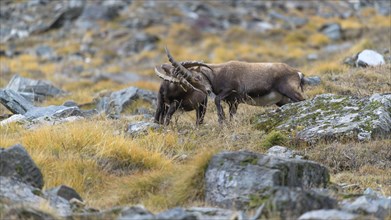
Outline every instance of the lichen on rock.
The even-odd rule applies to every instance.
[[[282,130],[288,132],[296,131],[296,138],[308,142],[315,142],[321,139],[326,140],[341,138],[351,138],[361,140],[369,140],[376,136],[383,136],[390,135],[391,127],[391,94],[375,94],[370,97],[360,98],[330,94],[321,94],[312,99],[301,102],[284,105],[284,106],[271,112],[260,115],[255,123],[258,128],[265,131],[278,130]]]

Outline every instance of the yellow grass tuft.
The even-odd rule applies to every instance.
[[[266,135],[262,141],[262,142],[261,146],[266,149],[267,149],[273,146],[278,145],[285,146],[288,142],[288,137],[284,134],[279,131],[272,131]]]
[[[204,198],[205,183],[204,178],[207,167],[209,162],[211,158],[217,151],[213,149],[203,151],[197,155],[190,161],[187,164],[180,167],[175,171],[169,181],[171,182],[169,187],[162,190],[162,194],[158,194],[149,198],[145,203],[148,206],[150,206],[157,210],[161,209],[165,209],[170,207],[181,206],[195,202],[202,202]]]
[[[323,62],[325,63],[321,63],[315,66],[312,72],[314,73],[321,74],[338,74],[342,73],[346,71],[347,67],[342,64],[343,63],[333,62]]]
[[[95,192],[107,189],[111,181],[107,176],[113,176],[150,170],[163,170],[171,167],[171,162],[159,153],[146,150],[142,148],[130,138],[121,134],[118,135],[112,134],[117,128],[109,122],[103,121],[96,121],[93,124],[86,120],[76,122],[51,126],[44,126],[31,131],[24,131],[22,138],[14,138],[14,143],[4,141],[0,142],[9,146],[21,142],[26,148],[34,160],[43,172],[46,188],[53,187],[61,184],[65,184],[74,188],[84,196],[88,197]],[[7,131],[7,137],[12,136],[10,131]]]
[[[160,86],[160,82],[144,81],[140,81],[136,82],[127,84],[127,86],[132,86],[137,87],[143,89],[154,91],[158,91],[158,90]]]
[[[308,41],[309,41],[309,44],[314,47],[320,47],[325,45],[329,43],[329,41],[330,41],[328,37],[324,35],[319,33],[314,33],[316,34],[311,35]]]
[[[291,32],[286,35],[284,39],[284,43],[288,45],[300,45],[306,41],[307,39],[307,37],[303,32],[299,31],[294,31],[296,32]]]
[[[362,23],[356,19],[352,19],[354,18],[350,19],[341,19],[339,22],[341,26],[342,29],[359,29],[364,27],[363,23]]]
[[[356,54],[360,52],[365,49],[370,49],[374,47],[374,46],[373,42],[368,39],[364,38],[358,42],[351,48],[346,52],[345,56],[351,56]]]
[[[226,62],[232,60],[236,60],[237,58],[237,53],[231,49],[227,48],[219,47],[214,49],[212,57],[213,57],[213,62],[219,63]]]
[[[347,190],[348,193],[361,194],[367,187],[380,191],[384,195],[391,195],[391,188],[389,185],[391,173],[388,169],[383,169],[377,168],[373,166],[363,166],[360,170],[353,172],[347,172],[349,171],[339,173],[331,176],[331,181],[340,184],[344,183],[349,185],[356,184],[358,187],[351,188]]]
[[[375,15],[377,16],[370,17],[369,20],[369,24],[370,24],[374,27],[385,27],[390,28],[391,24],[391,15],[387,16]]]
[[[62,44],[56,49],[56,53],[59,55],[68,55],[79,51],[80,49],[80,44],[79,42],[75,42],[65,41],[67,42],[62,42]]]

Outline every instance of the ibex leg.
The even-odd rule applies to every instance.
[[[231,94],[233,92],[230,90],[228,91],[224,91],[219,94],[215,97],[215,104],[217,109],[218,119],[219,123],[221,124],[225,119],[225,114],[221,104],[221,100],[223,100]]]
[[[178,103],[174,102],[172,103],[171,103],[168,109],[165,119],[164,124],[165,126],[169,125],[170,121],[172,116],[176,110],[177,106],[177,104]]]
[[[198,107],[196,110],[196,117],[197,115],[196,124],[198,125],[203,124],[204,118],[206,112],[207,106],[207,99],[205,99]]]

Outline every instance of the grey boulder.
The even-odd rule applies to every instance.
[[[32,159],[28,153],[22,145],[15,145],[6,149],[0,148],[0,176],[10,177],[14,177],[22,182],[30,185],[37,188],[42,189],[44,182],[43,177],[41,172]]]
[[[272,156],[280,157],[289,159],[290,158],[301,159],[304,157],[298,154],[298,153],[291,150],[285,147],[281,146],[274,146],[270,148],[269,148],[267,152],[267,155]]]
[[[6,87],[6,89],[9,89],[17,92],[27,99],[31,101],[41,101],[47,98],[48,97],[53,97],[65,94],[65,92],[58,88],[54,86],[49,82],[41,80],[35,80],[22,77],[18,76],[19,75],[14,75]]]
[[[0,102],[8,109],[13,113],[23,115],[16,118],[11,119],[6,122],[2,122],[2,124],[18,121],[33,121],[37,122],[48,121],[67,121],[66,119],[74,120],[75,119],[70,117],[79,117],[79,118],[92,116],[98,112],[95,110],[82,110],[76,106],[54,106],[36,107],[30,102],[17,92],[8,89],[6,90],[0,90]]]
[[[9,208],[6,208],[5,212],[11,212],[12,209],[15,212],[20,211],[21,208],[25,207],[32,210],[39,209],[41,204],[47,203],[55,210],[58,215],[63,217],[72,215],[73,211],[71,204],[63,198],[55,195],[54,194],[46,195],[39,189],[32,186],[24,183],[12,177],[12,178],[0,176],[0,204],[5,203]],[[11,209],[8,211],[6,210]]]
[[[303,188],[281,187],[274,187],[261,192],[259,192],[252,195],[252,205],[259,205],[259,203],[264,203],[266,208],[264,212],[265,216],[273,216],[278,215],[282,219],[288,219],[297,218],[302,215],[302,214],[312,210],[326,209],[330,209],[337,208],[337,201],[324,195],[314,192],[316,191],[301,189]]]
[[[305,84],[312,86],[315,86],[320,84],[321,82],[321,78],[319,76],[316,76],[312,77],[305,77],[304,80]]]
[[[372,66],[376,66],[385,64],[385,61],[383,55],[382,55],[377,52],[373,50],[366,49],[359,53],[358,52],[357,59],[355,62],[357,67],[358,66],[363,67]]]
[[[244,151],[237,152],[224,152],[214,155],[211,160],[206,171],[205,178],[205,194],[206,202],[225,208],[230,208],[245,209],[250,205],[252,195],[256,195],[258,192],[266,190],[276,186],[283,186],[309,188],[318,187],[322,188],[327,186],[329,179],[329,174],[327,169],[321,165],[311,161],[282,158]]]
[[[32,103],[22,96],[15,91],[7,89],[6,90],[2,89],[0,89],[0,103],[4,105],[10,111],[15,114],[24,114],[35,107]]]
[[[390,134],[391,128],[391,94],[375,94],[370,97],[359,98],[347,96],[328,94],[323,94],[317,96],[311,100],[304,101],[285,105],[278,109],[261,115],[256,123],[258,128],[265,131],[276,130],[287,131],[298,130],[296,138],[311,143],[321,140],[331,140],[341,138],[354,138],[358,140],[368,140],[378,136],[386,136]]]
[[[156,215],[156,219],[169,220],[173,219],[178,220],[229,220],[234,219],[238,216],[238,212],[231,210],[218,208],[204,207],[200,207],[182,208],[178,207],[176,208],[170,209],[160,213]]]
[[[118,118],[125,108],[130,105],[135,101],[140,99],[148,102],[152,104],[152,105],[156,105],[156,93],[134,87],[131,87],[118,91],[112,93],[107,96],[101,97],[96,100],[97,104],[97,111],[105,111],[107,115],[110,115],[115,118]]]
[[[162,127],[158,124],[151,122],[134,122],[136,123],[131,123],[128,127],[126,131],[129,134],[133,136],[136,136],[145,134],[149,131],[151,130],[155,131],[161,128]]]
[[[3,201],[7,201],[5,202],[10,204],[9,205],[17,203],[30,204],[39,204],[41,203],[45,200],[39,196],[43,193],[39,189],[34,187],[29,184],[24,183],[15,178],[12,177],[0,176],[0,200]]]
[[[318,210],[310,211],[305,213],[299,217],[299,220],[353,220],[360,219],[358,215],[354,214],[344,211],[333,209],[321,209],[323,210]]]
[[[122,209],[118,217],[117,216],[117,220],[129,220],[133,219],[142,220],[151,220],[156,219],[154,215],[149,211],[142,206],[134,206],[130,207],[126,207]]]
[[[364,195],[357,198],[352,202],[348,200],[342,201],[342,202],[341,206],[343,210],[359,214],[363,214],[372,215],[376,216],[377,218],[384,219],[391,217],[391,197],[387,198],[376,193],[372,190],[371,189],[367,189],[364,193]]]
[[[74,198],[80,201],[84,201],[83,200],[79,194],[72,188],[65,185],[62,185],[45,191],[45,194],[50,195],[58,196],[61,197],[66,200],[69,201]]]
[[[324,25],[318,30],[329,38],[333,40],[337,40],[341,39],[342,35],[342,32],[341,25],[337,23],[329,23]]]

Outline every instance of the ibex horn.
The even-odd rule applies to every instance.
[[[181,83],[188,87],[200,92],[204,93],[206,93],[196,88],[192,85],[186,80],[182,78],[181,80],[172,76],[167,75],[162,73],[155,67],[155,71],[156,75],[163,79],[164,80],[175,83],[181,84]],[[185,91],[186,89],[182,87]]]
[[[211,70],[212,70],[211,67],[210,67],[206,64],[202,62],[196,61],[183,61],[185,62],[181,62],[181,65],[185,67],[186,68],[188,68],[196,66],[203,66],[209,68]]]
[[[158,71],[158,70],[155,66],[155,71],[156,75],[163,79],[164,80],[169,81],[175,83],[180,83],[179,79],[175,78],[171,76],[169,76]]]
[[[169,60],[174,67],[176,71],[177,71],[183,75],[185,79],[190,79],[192,77],[192,73],[187,69],[179,63],[176,61],[174,59],[170,53],[167,47],[165,47],[165,50]]]

